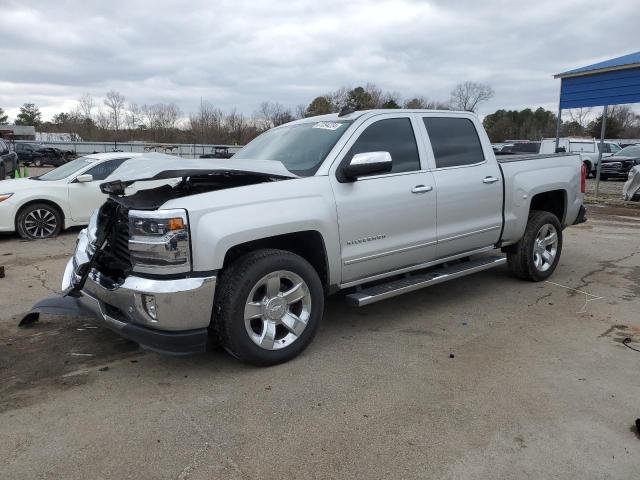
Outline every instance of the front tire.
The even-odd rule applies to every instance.
[[[562,246],[562,230],[559,219],[550,212],[533,210],[529,215],[523,238],[507,251],[508,266],[512,274],[521,279],[532,281],[543,281],[550,277],[557,265],[561,254]]]
[[[262,249],[243,255],[223,271],[217,287],[212,325],[218,342],[231,354],[241,361],[260,366],[273,365],[288,361],[302,352],[310,343],[314,337],[323,314],[324,304],[324,290],[317,272],[304,258],[287,251],[272,249]]]
[[[28,206],[19,211],[16,220],[16,227],[17,231],[22,238],[31,240],[51,238],[58,235],[62,227],[62,217],[59,211],[54,207],[45,203],[35,203]]]

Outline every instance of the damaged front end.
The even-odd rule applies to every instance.
[[[200,170],[162,172],[152,177],[130,181],[114,181],[101,185],[103,191],[109,192],[109,198],[93,215],[87,228],[80,232],[74,254],[66,266],[62,282],[63,298],[48,299],[35,305],[32,311],[62,314],[76,314],[80,311],[90,311],[108,327],[147,348],[169,354],[186,354],[204,351],[208,343],[208,329],[212,314],[217,272],[197,273],[192,269],[189,217],[185,209],[161,209],[168,200],[201,193],[291,178],[272,174],[224,169],[220,171]],[[126,194],[134,182],[139,188],[134,194]]]

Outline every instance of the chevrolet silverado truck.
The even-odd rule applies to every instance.
[[[100,185],[109,198],[93,216],[88,227],[80,232],[76,250],[65,270],[62,287],[67,299],[83,310],[89,310],[108,327],[152,350],[173,354],[199,353],[216,343],[242,361],[262,366],[293,359],[310,344],[322,319],[325,297],[341,291],[350,304],[361,306],[505,264],[516,277],[532,281],[547,280],[559,263],[565,227],[585,221],[583,202],[586,172],[578,154],[562,154],[496,157],[480,121],[472,113],[417,110],[372,110],[305,118],[272,129],[256,138],[229,160],[188,160],[155,153],[131,159],[118,170],[119,178]],[[137,182],[136,194],[126,195],[127,187]],[[162,179],[173,179],[170,184],[157,186]],[[153,180],[155,187],[144,189],[143,184]]]

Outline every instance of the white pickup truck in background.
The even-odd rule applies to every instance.
[[[597,167],[600,148],[600,142],[594,138],[586,138],[577,137],[573,138],[559,138],[558,149],[563,152],[568,153],[580,154],[589,175],[595,174]],[[542,139],[540,147],[539,154],[550,154],[556,152],[556,138]],[[603,145],[602,157],[606,158],[622,149],[617,143],[605,141]]]
[[[101,186],[110,197],[80,234],[74,258],[70,259],[63,280],[67,303],[92,312],[110,328],[148,348],[176,355],[201,351],[215,341],[240,360],[260,365],[278,364],[299,354],[311,341],[323,316],[325,296],[342,290],[351,304],[361,306],[507,263],[514,276],[536,282],[548,278],[559,263],[563,228],[585,220],[583,201],[586,174],[579,154],[515,155],[497,159],[481,123],[475,115],[465,112],[413,110],[373,110],[306,118],[266,131],[229,160],[197,161],[155,154],[130,159],[118,169],[118,178]],[[178,182],[144,190],[144,182],[179,178]],[[127,187],[135,182],[138,192],[127,196]],[[34,309],[46,310],[46,300]]]

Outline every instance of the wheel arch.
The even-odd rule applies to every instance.
[[[329,287],[330,282],[329,269],[329,263],[324,239],[321,233],[315,230],[305,230],[296,232],[288,233],[256,239],[235,245],[228,249],[224,256],[223,269],[229,266],[234,260],[247,253],[259,249],[270,248],[283,250],[291,252],[300,256],[306,260],[311,264],[318,274],[326,291]]]
[[[531,199],[529,211],[540,210],[549,212],[555,215],[558,219],[561,225],[565,225],[565,220],[567,208],[567,191],[559,188],[558,190],[554,190],[537,193]]]

